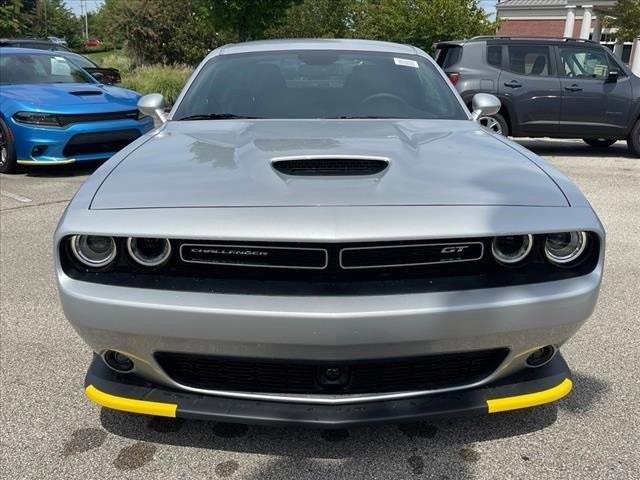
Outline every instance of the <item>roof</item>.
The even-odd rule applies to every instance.
[[[496,5],[497,9],[508,7],[517,7],[521,8],[532,7],[561,7],[567,5],[567,0],[503,0]]]
[[[62,56],[75,52],[63,51],[46,50],[34,48],[10,47],[0,46],[0,51],[4,54],[29,54],[52,55]]]
[[[217,53],[221,55],[228,54],[269,51],[296,50],[347,50],[370,51],[384,52],[404,54],[416,54],[420,51],[413,46],[388,42],[368,40],[350,39],[284,39],[282,40],[270,40],[254,41],[223,46]]]

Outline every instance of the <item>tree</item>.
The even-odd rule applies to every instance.
[[[22,14],[22,0],[1,0],[0,5],[0,37],[11,37],[20,35],[25,28],[26,24],[24,16]]]
[[[355,1],[360,8],[357,14],[356,32],[360,37],[408,43],[429,51],[435,42],[457,38],[466,38],[477,35],[495,34],[496,24],[488,19],[487,13],[479,7],[478,0],[373,0],[371,1]]]
[[[613,11],[613,18],[611,22],[611,25],[618,28],[617,36],[618,40],[625,41],[633,41],[640,36],[640,0],[618,0]]]
[[[225,29],[234,41],[245,41],[265,38],[265,31],[281,17],[289,6],[293,4],[295,0],[212,0],[212,9],[213,17],[218,24]]]
[[[107,0],[101,10],[96,14],[103,26],[107,40],[114,45],[125,45],[137,65],[156,63],[198,63],[208,51],[220,44],[220,37],[215,25],[211,20],[211,3],[207,0],[182,0],[178,2],[171,0]]]
[[[31,13],[28,14],[28,33],[32,36],[38,38],[45,38],[48,36],[55,36],[66,39],[70,46],[79,46],[81,43],[81,22],[65,4],[63,0],[38,0]]]
[[[354,0],[305,0],[301,3],[292,5],[288,8],[286,13],[274,27],[269,28],[266,32],[267,37],[274,38],[344,38],[353,36],[353,24],[352,20],[355,4]]]

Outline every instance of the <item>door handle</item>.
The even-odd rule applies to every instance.
[[[581,91],[583,90],[582,87],[581,87],[576,84],[574,84],[570,86],[566,86],[565,89],[566,91],[575,92]]]
[[[515,80],[510,80],[512,81],[506,82],[505,81],[504,86],[511,88],[518,88],[522,87],[522,84]]]

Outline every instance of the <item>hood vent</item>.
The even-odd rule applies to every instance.
[[[103,94],[103,92],[98,90],[87,90],[85,91],[76,91],[68,92],[71,94],[77,96],[98,96]]]
[[[379,174],[388,168],[390,162],[388,158],[382,157],[346,156],[304,156],[300,157],[281,157],[272,159],[272,165],[275,170],[283,174],[293,176],[366,176]]]

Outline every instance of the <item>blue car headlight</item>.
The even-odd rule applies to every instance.
[[[37,125],[42,126],[61,126],[60,120],[58,116],[54,114],[33,112],[18,112],[13,115],[13,119],[17,122],[21,123]]]

